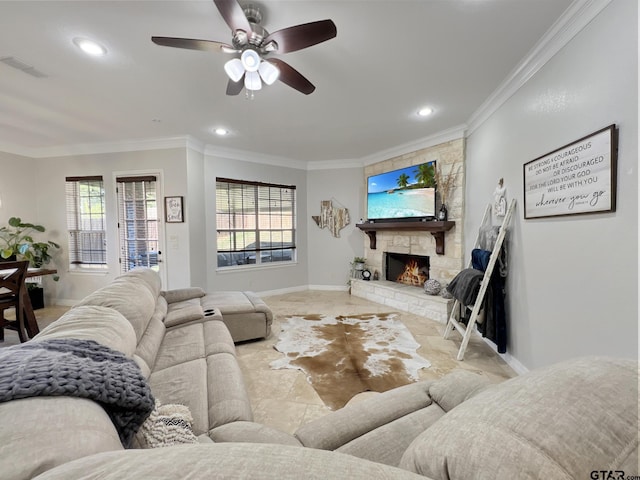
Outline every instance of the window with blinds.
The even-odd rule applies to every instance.
[[[120,268],[123,273],[139,266],[143,266],[158,270],[159,254],[159,233],[158,210],[156,180],[156,176],[133,176],[129,177],[117,177],[118,217],[120,252]]]
[[[216,215],[218,267],[230,267],[249,264],[267,264],[277,262],[295,262],[295,245],[296,230],[295,205],[296,187],[292,186],[243,181],[223,178],[216,178]]]
[[[106,232],[105,199],[104,185],[102,176],[83,176],[81,177],[66,177],[66,205],[67,223],[69,238],[69,261],[71,269],[107,269],[106,254]]]

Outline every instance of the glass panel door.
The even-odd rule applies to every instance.
[[[120,249],[120,268],[123,273],[140,266],[149,267],[159,272],[162,260],[160,247],[157,190],[157,182],[154,176],[141,176],[139,177],[117,177],[119,243]]]

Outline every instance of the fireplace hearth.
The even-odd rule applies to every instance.
[[[403,284],[421,287],[429,278],[429,257],[427,256],[404,254],[389,252],[385,252],[385,268],[386,280]]]

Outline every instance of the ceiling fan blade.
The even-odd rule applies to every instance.
[[[213,0],[223,18],[234,33],[237,30],[242,30],[249,34],[252,32],[251,26],[242,8],[237,0]]]
[[[230,80],[229,79],[227,87],[226,94],[232,96],[238,95],[242,90],[244,86],[244,82],[241,78],[239,82],[234,82]]]
[[[151,38],[152,42],[158,45],[179,48],[197,50],[203,51],[220,52],[224,49],[235,50],[232,46],[221,42],[205,40],[182,38],[166,37],[152,36]]]
[[[335,24],[330,20],[323,20],[286,28],[272,33],[264,40],[263,44],[267,44],[271,41],[275,41],[278,46],[277,53],[286,53],[300,50],[336,37],[337,31]]]
[[[279,59],[272,58],[267,61],[277,66],[280,72],[279,76],[279,80],[302,93],[307,95],[311,93],[315,90],[315,86],[301,74],[287,63]]]

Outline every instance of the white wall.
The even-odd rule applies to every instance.
[[[211,291],[220,290],[248,290],[258,292],[268,292],[296,288],[308,284],[307,247],[307,223],[310,219],[307,214],[307,183],[305,170],[261,164],[205,154],[204,183],[206,209],[207,259],[207,289]],[[295,264],[260,266],[252,266],[232,271],[217,270],[215,202],[215,185],[216,177],[289,185],[295,185],[297,190],[297,226],[296,230],[297,260]]]
[[[467,174],[465,223],[467,255],[471,250],[483,211],[500,177],[504,177],[509,199],[515,197],[518,203],[512,230],[507,298],[509,325],[508,353],[529,369],[579,355],[600,354],[638,358],[638,140],[638,5],[636,0],[614,0],[599,15],[482,125],[470,134],[467,141]],[[523,220],[522,168],[523,164],[613,123],[619,126],[617,212],[611,213],[529,220]]]
[[[189,228],[189,245],[188,250],[190,262],[190,285],[206,288],[207,282],[207,262],[203,260],[203,255],[207,255],[207,232],[205,219],[207,208],[204,191],[204,154],[188,148],[187,153],[187,171],[188,185],[186,203],[186,218]],[[172,238],[167,237],[167,248],[172,249]]]
[[[35,160],[26,157],[0,152],[0,226],[6,226],[9,218],[16,216],[27,222],[36,222],[37,216],[37,192],[38,188],[34,180]]]
[[[161,150],[85,155],[38,159],[34,167],[37,187],[37,220],[48,228],[48,237],[62,245],[62,251],[56,259],[56,266],[60,275],[60,281],[55,285],[46,285],[47,296],[51,294],[51,288],[55,287],[58,303],[73,303],[106,284],[120,274],[118,259],[117,214],[115,186],[115,173],[121,174],[127,172],[157,172],[161,174],[164,191],[159,192],[161,197],[165,195],[182,195],[187,197],[186,167],[186,154],[184,149]],[[106,197],[106,214],[109,222],[107,237],[107,259],[109,270],[107,274],[69,273],[68,268],[68,246],[65,203],[65,176],[103,175]],[[188,257],[189,243],[187,224],[166,224],[166,236],[176,236],[178,249],[164,249],[162,257],[170,274],[163,288],[178,288],[190,285]]]
[[[343,168],[345,169],[312,170],[307,173],[308,245],[309,279],[307,284],[321,288],[346,288],[350,272],[350,263],[355,256],[363,257],[364,253],[364,242],[365,234],[354,226],[364,217],[364,203],[365,197],[363,168]],[[321,200],[333,200],[335,206],[349,208],[350,224],[341,230],[339,238],[333,237],[327,228],[320,229],[311,217],[320,214]]]

